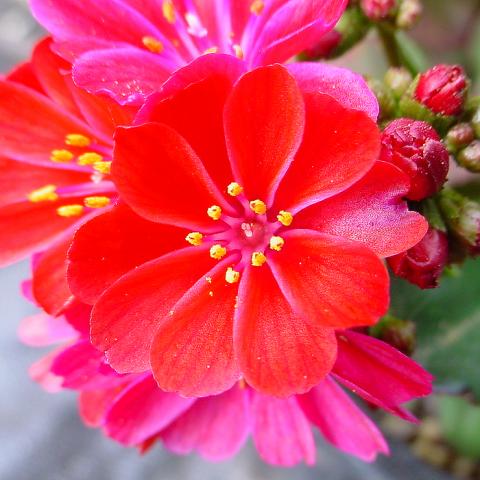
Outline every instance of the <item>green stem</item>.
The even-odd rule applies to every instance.
[[[377,29],[378,33],[383,45],[387,59],[390,65],[391,66],[398,67],[402,66],[402,63],[400,54],[395,36],[395,32],[391,29],[378,23]]]

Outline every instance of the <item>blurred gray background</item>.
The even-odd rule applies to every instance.
[[[168,480],[172,479],[193,480],[217,479],[246,480],[280,479],[297,480],[321,479],[330,480],[440,480],[451,478],[435,471],[414,458],[401,443],[392,442],[392,458],[381,458],[375,465],[368,465],[340,453],[319,441],[318,464],[313,468],[301,467],[285,470],[268,467],[259,460],[251,444],[235,459],[221,464],[208,464],[196,456],[182,457],[173,456],[158,447],[142,458],[133,450],[127,450],[104,438],[100,432],[84,428],[77,415],[75,395],[69,392],[53,395],[44,392],[29,379],[27,372],[29,365],[41,356],[41,351],[22,346],[17,339],[16,332],[20,320],[35,310],[20,296],[18,283],[28,276],[28,263],[23,263],[0,271],[0,307],[2,326],[0,338],[0,480],[110,480]],[[5,73],[17,62],[28,57],[32,44],[43,34],[30,16],[25,0],[0,0],[0,73]]]

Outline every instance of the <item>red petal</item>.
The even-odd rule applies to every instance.
[[[127,274],[106,290],[95,306],[92,314],[91,327],[91,340],[96,347],[105,352],[108,359],[113,368],[121,373],[140,372],[150,369],[150,346],[160,323],[175,304],[196,281],[211,269],[215,261],[210,258],[206,247],[191,247],[167,255],[143,265]]]
[[[392,408],[416,398],[425,396],[431,393],[432,376],[418,364],[387,344],[371,337],[351,331],[343,331],[338,334],[339,345],[338,356],[333,372],[342,383],[366,400],[394,414],[399,412]]]
[[[81,391],[79,395],[79,412],[82,419],[87,426],[95,428],[103,425],[106,412],[108,411],[114,399],[118,396],[120,390],[117,386],[116,388],[108,389]]]
[[[171,424],[160,434],[164,445],[167,449],[178,454],[186,454],[196,451],[204,458],[211,461],[219,461],[227,459],[237,453],[245,442],[250,431],[249,416],[249,390],[235,387],[220,395],[198,399],[191,408]]]
[[[253,396],[252,405],[253,440],[261,458],[272,465],[283,466],[293,466],[302,461],[310,465],[314,465],[316,451],[314,439],[310,425],[295,397],[284,399],[279,399],[252,391]]]
[[[165,125],[152,123],[136,127],[117,129],[116,144],[112,169],[112,175],[122,197],[134,211],[149,220],[199,230],[203,232],[215,226],[213,221],[207,216],[207,209],[213,205],[218,205],[228,212],[234,213],[225,201],[206,171],[201,161],[185,140],[176,131]]]
[[[392,165],[382,162],[377,162],[370,172],[358,182],[346,191],[309,208],[299,213],[295,218],[295,226],[301,228],[311,228],[327,234],[336,235],[364,243],[381,257],[388,257],[407,250],[417,244],[426,234],[428,226],[424,218],[416,212],[409,211],[407,204],[403,199],[410,187],[408,178],[398,169]]]
[[[276,210],[287,210],[295,213],[300,209],[343,191],[364,176],[371,168],[378,157],[380,146],[380,133],[376,124],[363,113],[343,108],[337,101],[326,95],[320,94],[305,94],[306,114],[306,127],[302,144],[290,168],[283,179],[275,198]]]
[[[389,278],[387,270],[380,259],[370,250],[362,244],[312,231],[295,229],[284,233],[285,245],[280,252],[272,253],[269,263],[284,294],[296,312],[305,317],[315,319],[319,325],[338,328],[372,325],[387,311],[389,300]]]
[[[193,401],[192,399],[186,399],[176,395],[163,392],[159,389],[152,377],[150,375],[141,379],[123,391],[114,401],[105,418],[105,430],[110,437],[127,446],[137,445],[159,432],[190,407]]]
[[[302,317],[294,313],[279,287],[275,278],[268,267],[248,267],[243,271],[239,292],[239,301],[235,321],[235,351],[240,363],[242,373],[249,384],[263,393],[282,397],[307,391],[319,382],[330,372],[336,357],[336,343],[332,329],[323,327],[312,317]]]
[[[36,91],[41,94],[46,94],[38,79],[32,67],[31,62],[26,62],[16,66],[6,77],[10,81],[21,84],[31,89]]]
[[[304,102],[295,81],[285,68],[279,65],[262,67],[244,75],[236,84],[225,108],[225,132],[228,150],[235,178],[244,188],[248,199],[259,199],[267,202],[271,201],[279,182],[293,159],[302,139],[305,118]]]
[[[233,351],[233,319],[238,289],[233,285],[227,284],[225,280],[225,271],[233,258],[227,258],[208,273],[207,277],[199,280],[170,311],[167,317],[161,324],[152,345],[151,358],[151,366],[156,380],[163,390],[179,393],[183,396],[194,396],[199,397],[217,394],[226,391],[238,380],[240,375]]]
[[[327,441],[344,452],[356,456],[365,461],[372,462],[379,453],[389,454],[389,449],[383,436],[375,425],[355,404],[349,397],[334,381],[327,377],[326,379],[307,394],[296,398],[310,421],[318,427]]]
[[[159,257],[171,251],[185,246],[185,237],[188,232],[169,226],[161,225],[145,220],[133,212],[125,205],[121,204],[93,219],[81,227],[76,234],[69,255],[68,279],[71,290],[79,298],[87,303],[93,304],[101,293],[125,273],[146,262]]]

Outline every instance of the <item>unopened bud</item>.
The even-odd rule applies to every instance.
[[[369,87],[375,95],[378,101],[380,109],[380,120],[384,120],[390,118],[394,115],[396,106],[396,102],[393,93],[389,87],[383,82],[375,78],[368,78],[367,83]]]
[[[402,67],[390,67],[386,73],[384,79],[385,83],[391,90],[396,98],[398,99],[405,93],[412,82],[413,78],[410,72],[406,69]]]
[[[396,6],[396,0],[360,0],[360,5],[364,14],[372,21],[378,21],[386,18],[393,13]]]
[[[440,138],[432,126],[425,122],[402,118],[393,121],[387,126],[382,135],[382,145],[380,159],[393,164],[407,174],[411,182],[410,190],[407,195],[408,199],[418,201],[433,195],[440,190],[446,180],[449,169],[449,155]]]
[[[464,70],[460,66],[442,65],[438,65],[420,75],[414,95],[415,99],[436,114],[451,116],[459,115],[463,108],[466,96],[468,84]]]
[[[394,274],[424,289],[434,288],[438,286],[438,281],[448,261],[448,242],[447,235],[442,231],[430,228],[424,238],[416,245],[407,251],[389,258],[388,262]]]
[[[389,344],[406,355],[411,355],[415,349],[416,337],[416,326],[412,321],[399,319],[391,315],[387,315],[378,322],[375,326],[370,329],[372,335]]]
[[[480,139],[480,107],[474,111],[471,122],[472,127],[474,131],[475,136]]]
[[[397,27],[405,30],[413,28],[419,20],[422,14],[423,10],[422,4],[420,0],[401,0],[401,2],[398,11],[396,22]]]
[[[459,165],[474,173],[480,173],[480,140],[475,140],[457,155],[457,161]]]
[[[315,46],[303,52],[300,56],[301,60],[306,61],[313,60],[330,57],[338,46],[339,46],[342,40],[342,36],[337,30],[332,30],[323,36]]]
[[[455,153],[459,150],[469,145],[475,138],[475,134],[472,126],[468,123],[461,123],[454,126],[448,133],[445,139],[445,143],[448,149],[451,153]]]

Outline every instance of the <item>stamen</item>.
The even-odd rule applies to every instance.
[[[93,196],[89,197],[84,198],[84,205],[89,208],[101,208],[105,207],[110,204],[110,198],[105,196]]]
[[[68,218],[71,217],[80,216],[83,212],[84,208],[82,205],[78,204],[74,204],[72,205],[67,205],[60,207],[57,209],[57,213],[59,216]]]
[[[89,165],[94,165],[95,163],[103,161],[103,157],[99,154],[95,152],[87,152],[79,156],[77,163],[80,165],[84,166]]]
[[[68,145],[78,147],[86,147],[90,145],[92,140],[88,137],[82,134],[77,134],[73,133],[75,134],[70,134],[66,135],[65,139],[65,143]]]
[[[209,207],[207,211],[208,216],[214,220],[218,221],[221,217],[222,211],[221,207],[217,206],[218,205],[214,205],[210,207]]]
[[[243,192],[243,187],[236,182],[233,182],[229,184],[227,188],[227,191],[229,195],[235,197],[239,195]]]
[[[175,8],[173,4],[172,0],[164,0],[163,4],[162,5],[162,10],[164,18],[166,19],[168,23],[173,24],[174,24],[176,19]]]
[[[238,283],[238,282],[240,278],[240,272],[236,271],[231,267],[229,267],[226,272],[225,277],[226,282],[230,284]]]
[[[56,185],[47,185],[39,189],[33,191],[27,195],[28,200],[33,203],[37,203],[47,201],[55,201],[58,199],[58,195],[56,192]]]
[[[278,236],[272,236],[269,243],[270,249],[274,250],[275,251],[281,251],[285,243],[284,239],[282,237]]]
[[[289,226],[292,224],[293,220],[293,216],[290,212],[282,210],[277,216],[278,221],[283,225],[285,226]]]
[[[243,61],[244,58],[244,54],[243,50],[241,46],[237,44],[236,43],[233,47],[236,57]]]
[[[111,166],[112,162],[110,161],[98,161],[100,162],[96,162],[93,166],[94,170],[106,175],[106,174],[110,174],[111,170]]]
[[[155,38],[150,36],[146,36],[142,38],[142,42],[143,44],[150,52],[158,54],[162,53],[164,49],[162,42]]]
[[[194,246],[200,246],[202,243],[203,239],[203,235],[199,232],[190,232],[185,238],[185,240],[189,243]]]
[[[214,46],[209,48],[204,51],[204,54],[213,54],[218,53],[219,50],[218,47]]]
[[[210,257],[214,259],[219,260],[223,258],[227,253],[227,249],[218,244],[214,245],[210,248]]]
[[[262,215],[266,213],[267,209],[266,205],[263,201],[256,199],[258,200],[251,201],[250,203],[250,207],[253,212],[257,214]]]
[[[74,157],[74,154],[67,150],[61,149],[59,150],[53,150],[51,153],[50,160],[54,162],[62,163],[66,163],[71,161]]]
[[[266,256],[261,252],[254,252],[252,255],[251,262],[252,266],[260,267],[261,266],[265,264],[267,260]]]
[[[255,15],[259,15],[263,12],[265,5],[263,0],[254,0],[251,5],[250,8],[251,13]]]

